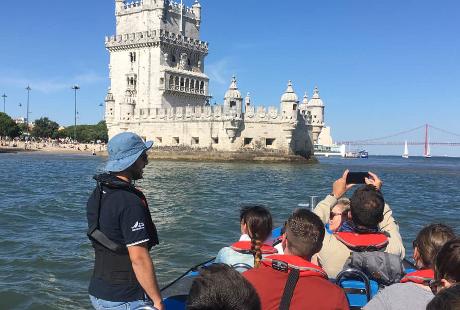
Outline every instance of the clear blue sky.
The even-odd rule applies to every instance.
[[[383,136],[427,123],[460,134],[460,17],[460,2],[456,0],[436,1],[414,0],[391,0],[385,1],[351,0],[295,1],[202,0],[203,13],[201,39],[210,42],[209,55],[205,63],[207,73],[211,79],[210,90],[220,103],[233,73],[237,75],[239,87],[243,94],[249,91],[256,105],[277,105],[289,79],[293,81],[295,90],[301,99],[306,89],[310,97],[314,86],[318,85],[326,107],[326,124],[331,126],[334,140],[354,140]],[[75,82],[81,86],[78,96],[79,123],[95,123],[101,119],[103,112],[99,104],[103,102],[108,84],[108,53],[104,47],[104,36],[114,34],[114,0],[83,0],[77,1],[47,0],[41,1],[26,0],[4,3],[0,15],[1,42],[0,47],[0,93],[8,95],[6,112],[14,117],[25,116],[26,87],[29,83],[32,88],[30,106],[32,120],[45,115],[63,125],[73,124],[73,92],[70,88]],[[460,154],[460,148],[443,150],[432,147],[433,154]],[[432,139],[460,141],[460,137],[439,134]],[[186,0],[186,4],[190,6],[194,0]],[[399,146],[391,152],[400,153]],[[387,153],[388,149],[374,152]],[[3,100],[0,108],[3,112]]]

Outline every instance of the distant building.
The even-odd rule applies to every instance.
[[[281,97],[279,107],[254,107],[249,94],[243,99],[237,85],[236,77],[232,78],[229,88],[225,94],[223,105],[209,105],[210,97],[208,89],[209,79],[204,72],[205,58],[208,53],[208,43],[200,40],[201,14],[201,4],[197,1],[190,7],[170,1],[158,0],[146,0],[127,3],[122,0],[115,0],[116,35],[106,38],[105,44],[110,54],[109,76],[112,83],[105,100],[106,104],[105,117],[110,137],[122,131],[133,131],[147,139],[154,140],[156,147],[186,146],[192,148],[207,148],[228,152],[254,149],[271,151],[275,150],[287,154],[296,154],[307,157],[313,154],[313,143],[317,141],[324,124],[324,107],[316,87],[310,102],[305,98],[300,104],[290,81]]]

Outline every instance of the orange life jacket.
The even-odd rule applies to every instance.
[[[251,254],[251,241],[240,241],[233,243],[231,246],[232,249],[240,253],[247,254]],[[279,252],[273,246],[266,244],[262,244],[261,247],[261,252],[263,255],[266,254],[275,254]]]
[[[428,285],[430,281],[434,279],[434,271],[431,269],[424,269],[422,270],[418,270],[407,274],[402,278],[401,283],[405,283],[410,282],[419,284]]]
[[[261,260],[262,264],[264,265],[280,271],[288,272],[289,269],[298,269],[300,272],[299,276],[302,277],[311,276],[315,276],[322,277],[328,279],[327,273],[320,267],[298,256],[292,255],[284,255],[276,254],[265,257]]]
[[[384,249],[388,244],[388,237],[383,233],[365,233],[343,232],[338,232],[334,234],[336,238],[350,249],[357,252],[368,251],[378,251]]]

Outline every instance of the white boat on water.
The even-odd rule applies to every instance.
[[[408,150],[407,139],[405,142],[404,153],[402,154],[402,158],[407,158],[405,159],[409,158],[409,154]]]
[[[432,157],[430,151],[430,145],[428,142],[427,144],[424,156],[426,158],[430,158]]]

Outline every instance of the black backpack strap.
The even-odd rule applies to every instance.
[[[293,268],[289,274],[280,303],[279,310],[288,310],[290,307],[290,305],[296,285],[297,282],[299,278],[300,271],[297,269]]]
[[[97,207],[97,219],[95,223],[88,229],[87,235],[92,239],[96,241],[103,246],[108,249],[116,253],[121,254],[127,254],[128,252],[126,246],[116,243],[109,239],[103,232],[99,230],[99,225],[100,215],[102,200],[103,190],[102,183],[98,182],[97,184],[99,192],[98,202]]]

